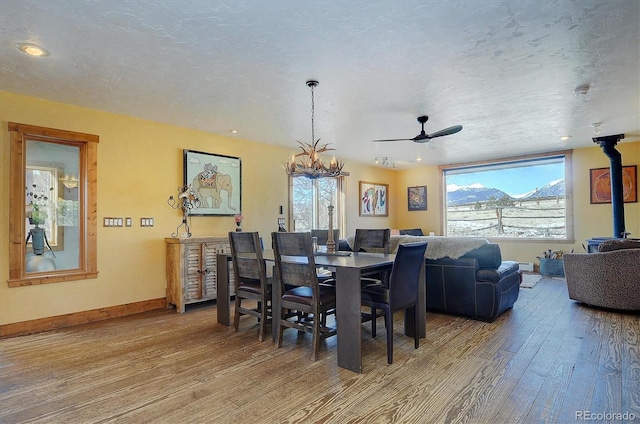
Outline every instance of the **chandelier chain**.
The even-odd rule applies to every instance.
[[[314,89],[319,83],[315,80],[310,80],[305,84],[311,88],[311,132],[312,138],[311,143],[296,142],[300,145],[302,152],[297,154],[292,154],[283,167],[289,176],[302,176],[313,179],[318,178],[335,177],[349,174],[341,172],[344,165],[343,161],[337,161],[334,156],[328,166],[323,162],[321,155],[326,152],[336,150],[328,146],[330,144],[319,145],[319,139],[315,140],[315,96]],[[301,158],[296,162],[296,157]]]
[[[312,84],[311,87],[311,126],[312,138],[311,137],[312,144],[315,140],[314,123],[315,111],[314,90],[315,85]]]

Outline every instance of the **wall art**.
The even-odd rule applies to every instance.
[[[427,186],[415,186],[413,187],[408,187],[407,191],[408,197],[408,210],[411,211],[427,210]]]
[[[360,197],[359,214],[361,216],[388,216],[388,184],[384,184],[360,181],[359,190]]]
[[[184,185],[192,187],[200,201],[200,206],[189,215],[198,216],[208,216],[212,215],[231,216],[235,215],[241,211],[241,158],[208,153],[184,149]]]
[[[596,204],[611,203],[611,195],[610,168],[596,168],[590,170],[590,204]],[[625,203],[633,203],[637,202],[637,165],[622,166],[623,199]]]

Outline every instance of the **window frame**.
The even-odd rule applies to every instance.
[[[334,205],[334,219],[337,226],[333,228],[338,228],[343,235],[346,227],[346,220],[345,201],[346,197],[345,192],[346,182],[345,180],[346,176],[341,175],[336,177],[326,177],[336,179],[336,204]],[[294,178],[308,178],[303,176],[289,176],[289,198],[288,219],[287,230],[291,232],[294,227]],[[318,215],[318,199],[317,190],[313,190],[313,197],[312,201],[314,210],[314,216]],[[312,226],[315,230],[318,221],[317,217],[316,217]],[[315,183],[319,179],[310,179]]]
[[[18,123],[9,122],[10,154],[9,191],[10,199],[19,199],[19,204],[12,204],[9,210],[9,287],[17,287],[93,278],[97,278],[97,150],[99,137],[95,135]],[[26,229],[24,224],[26,219],[26,197],[25,188],[26,180],[27,140],[74,146],[79,148],[79,201],[80,217],[79,264],[78,268],[41,272],[26,272]]]
[[[573,150],[562,150],[560,151],[548,152],[544,153],[511,157],[493,160],[443,165],[438,166],[440,182],[441,216],[441,233],[447,236],[447,192],[445,175],[447,170],[496,166],[501,164],[518,163],[562,156],[564,157],[565,204],[565,226],[566,234],[564,238],[543,237],[537,238],[515,237],[501,237],[497,236],[483,237],[495,242],[506,242],[513,241],[529,243],[534,242],[551,242],[575,243],[573,212],[572,164],[572,154]]]

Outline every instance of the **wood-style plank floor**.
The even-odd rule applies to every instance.
[[[164,310],[44,333],[0,339],[0,423],[460,423],[575,423],[607,413],[598,422],[625,422],[623,413],[640,423],[640,319],[638,314],[626,314],[585,307],[568,299],[565,281],[545,278],[532,289],[522,289],[514,307],[492,324],[434,313],[427,313],[427,336],[416,351],[411,338],[402,335],[401,313],[396,316],[395,329],[394,364],[387,365],[382,318],[378,325],[378,337],[372,341],[367,323],[363,328],[363,374],[357,374],[336,367],[335,337],[323,342],[318,362],[310,362],[310,337],[287,329],[282,348],[276,349],[270,341],[258,342],[255,320],[244,316],[239,333],[216,323],[216,304],[190,305],[185,314]]]

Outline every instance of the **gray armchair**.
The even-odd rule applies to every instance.
[[[569,298],[593,306],[623,310],[640,310],[640,248],[624,248],[619,250],[603,251],[589,254],[583,253],[563,254],[564,266]]]

